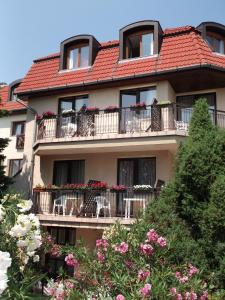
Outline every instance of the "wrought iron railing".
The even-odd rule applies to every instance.
[[[94,112],[77,112],[50,116],[37,121],[37,140],[41,140],[57,138],[70,138],[77,139],[82,137],[87,139],[98,138],[114,138],[123,135],[136,135],[151,134],[151,132],[155,132],[173,130],[180,130],[187,131],[193,110],[192,108],[178,105],[174,103],[169,104],[147,106],[143,108],[129,107],[116,109],[110,112],[105,110],[98,110]],[[217,110],[210,110],[212,121],[220,127],[225,128],[225,112]]]
[[[44,215],[59,215],[67,217],[92,218],[100,218],[104,217],[109,218],[119,217],[126,218],[136,217],[140,211],[146,207],[149,202],[159,194],[159,190],[153,189],[145,191],[143,190],[135,190],[130,188],[125,191],[99,190],[78,191],[71,189],[47,189],[41,190],[34,189],[33,196],[33,205],[34,213]]]

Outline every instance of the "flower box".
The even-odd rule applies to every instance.
[[[104,113],[112,113],[119,112],[119,107],[117,106],[109,106],[104,109]]]
[[[121,185],[114,185],[110,187],[110,192],[119,193],[126,192],[128,188],[127,186]]]
[[[99,108],[95,107],[89,107],[83,106],[80,110],[79,112],[81,113],[90,114],[99,114]]]
[[[62,115],[63,117],[70,116],[75,114],[75,110],[71,109],[69,110],[64,110],[62,113]]]
[[[147,109],[146,108],[146,103],[144,102],[140,102],[142,103],[137,103],[133,105],[130,105],[130,109],[134,111],[143,110]]]
[[[137,185],[133,186],[133,191],[137,193],[138,191],[138,193],[142,192],[140,193],[145,193],[151,191],[153,189],[151,185]]]
[[[47,111],[42,114],[42,118],[46,119],[50,119],[55,117],[57,115],[55,113],[50,111]]]

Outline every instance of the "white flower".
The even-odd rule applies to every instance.
[[[17,247],[21,248],[26,247],[27,247],[29,241],[27,240],[21,240],[17,241]]]
[[[3,205],[0,204],[0,222],[3,221],[5,215],[5,211]]]
[[[7,270],[11,265],[12,260],[10,256],[9,252],[4,252],[0,251],[0,295],[2,294],[7,287],[8,278],[7,275]]]
[[[20,212],[25,212],[30,210],[32,206],[32,204],[33,204],[31,200],[21,200],[21,201],[18,205],[17,203],[17,207],[18,207]]]
[[[33,262],[39,262],[40,258],[39,255],[35,255],[33,258]]]
[[[12,227],[9,233],[12,237],[20,237],[25,236],[27,232],[27,228],[22,226],[21,224],[17,224],[13,227]]]
[[[11,264],[12,258],[11,260],[9,252],[4,252],[0,251],[0,275],[2,272],[6,272],[7,268],[11,266]]]

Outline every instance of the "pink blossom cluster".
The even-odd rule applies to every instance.
[[[202,295],[201,295],[199,299],[197,295],[194,291],[193,293],[193,291],[189,292],[188,291],[182,294],[177,292],[177,289],[174,287],[170,289],[170,292],[173,297],[174,295],[174,299],[179,300],[194,300],[198,299],[203,300],[207,300],[208,298],[208,292],[206,291],[204,291]]]
[[[66,299],[69,294],[70,290],[74,288],[74,285],[71,281],[67,280],[63,281],[65,282],[59,281],[59,280],[55,282],[52,280],[50,281],[49,281],[47,285],[44,289],[44,293],[48,296],[51,296],[51,299],[58,300],[62,300]]]
[[[56,256],[56,257],[60,256],[60,252],[61,248],[59,245],[55,244],[51,247],[51,248],[49,252],[52,256]]]
[[[125,300],[125,298],[122,294],[118,294],[120,295],[117,295],[116,300]]]
[[[127,243],[125,242],[121,242],[121,243],[116,245],[114,249],[115,249],[116,252],[118,252],[123,255],[127,252],[128,252],[129,247]]]
[[[199,270],[194,266],[191,264],[189,264],[189,267],[186,272],[187,274],[183,276],[180,272],[176,272],[175,275],[175,276],[179,281],[179,282],[183,284],[187,282],[188,282],[189,279],[197,273],[198,273]]]
[[[147,298],[150,294],[151,288],[152,288],[151,284],[148,283],[144,285],[144,287],[140,289],[140,293],[143,298]]]
[[[163,248],[164,247],[167,245],[166,239],[163,237],[158,235],[158,233],[153,229],[151,229],[147,234],[148,241],[151,242],[156,243],[161,247]]]
[[[79,263],[77,259],[75,259],[73,254],[69,254],[65,257],[65,261],[68,266],[75,267],[79,267]]]
[[[107,240],[105,239],[100,239],[96,240],[96,247],[99,249],[103,249],[101,250],[107,251],[109,244]]]
[[[103,263],[105,260],[105,255],[99,251],[97,253],[97,258],[100,263]]]
[[[151,256],[153,254],[154,250],[154,248],[149,244],[145,244],[141,243],[140,246],[140,252],[145,255],[147,256]]]
[[[150,272],[148,271],[139,270],[138,274],[138,278],[140,281],[144,281],[150,274]]]

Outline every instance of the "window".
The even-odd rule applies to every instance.
[[[46,256],[46,266],[49,277],[54,278],[58,277],[60,272],[60,268],[64,268],[63,269],[69,276],[73,276],[74,272],[74,271],[73,267],[69,267],[65,262],[65,256],[62,255],[58,256],[52,256],[48,253]],[[76,229],[71,228],[57,227],[48,227],[47,230],[52,237],[53,237],[56,244],[60,245],[64,245],[69,244],[70,246],[74,246],[76,241]]]
[[[67,69],[75,69],[79,68],[86,67],[89,65],[89,48],[88,44],[84,44],[73,47],[75,46],[68,48],[67,53]]]
[[[213,51],[221,54],[225,54],[225,37],[222,37],[221,35],[214,33],[212,33],[208,32],[206,37],[207,41],[211,47]]]
[[[137,33],[131,34],[127,36],[125,41],[126,45],[126,54],[125,58],[130,59],[128,58],[132,58],[143,57],[153,55],[153,32],[141,32]]]
[[[14,85],[12,88],[11,86],[10,93],[9,101],[16,101],[17,99],[17,95],[15,93],[16,88],[20,85],[18,84]]]
[[[206,94],[188,95],[181,96],[178,96],[176,101],[178,105],[177,110],[177,115],[178,121],[184,121],[185,123],[189,123],[192,115],[193,107],[196,101],[200,98],[205,98],[209,106],[209,109],[213,122],[215,122],[216,99],[216,94],[214,93],[210,93]]]
[[[60,114],[64,113],[62,112],[68,110],[73,110],[78,112],[84,106],[88,107],[88,95],[85,95],[81,96],[73,97],[61,99],[59,102],[59,114]]]
[[[20,121],[16,122],[13,122],[12,125],[12,136],[14,136],[23,135],[25,131],[25,121]]]
[[[130,107],[130,105],[135,105],[135,104],[144,102],[147,106],[152,105],[153,102],[156,97],[156,88],[154,87],[150,87],[152,88],[145,88],[139,89],[127,90],[121,91],[121,107]]]
[[[53,180],[53,184],[58,186],[66,184],[69,184],[84,183],[85,162],[84,160],[71,160],[69,161],[57,161],[54,163]]]
[[[22,159],[11,159],[13,160],[9,160],[9,176],[11,177],[15,176],[21,169],[22,167]]]

